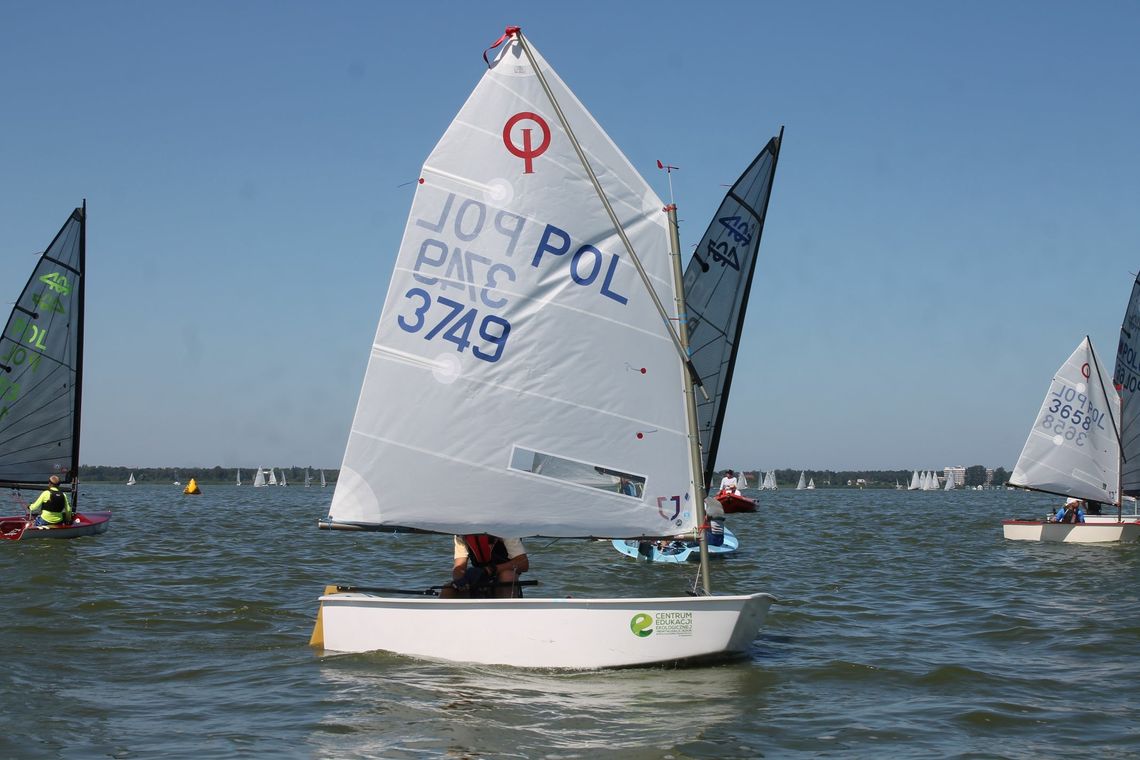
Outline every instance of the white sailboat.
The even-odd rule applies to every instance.
[[[274,486],[278,485],[278,482],[274,468],[269,468],[267,476],[267,486]]]
[[[1121,434],[1128,430],[1120,426],[1120,396],[1109,381],[1087,335],[1054,376],[1009,481],[1010,485],[1079,499],[1111,504],[1116,507],[1116,515],[1079,523],[1060,523],[1039,519],[1014,519],[1001,521],[1006,539],[1085,543],[1135,540],[1140,537],[1140,520],[1121,518]],[[1118,373],[1122,369],[1118,356]]]
[[[323,489],[327,484],[325,474],[322,469],[320,472],[320,484]]]
[[[288,485],[287,484],[285,472],[285,470],[283,467],[281,474],[279,485],[283,487]]]
[[[265,474],[262,468],[258,467],[255,475],[253,483],[253,487],[265,487],[267,484]]]
[[[807,486],[807,490],[814,490],[816,487],[814,483],[814,478],[810,478],[808,483]]]
[[[908,490],[918,490],[920,487],[920,476],[918,471],[913,471],[912,478],[908,487]]]
[[[679,255],[664,205],[561,80],[514,27],[499,40],[506,43],[424,164],[383,309],[325,528],[389,531],[402,528],[449,534],[603,538],[666,537],[694,530],[703,523],[703,480],[688,359],[672,326],[682,308]],[[650,598],[441,599],[396,597],[333,586],[322,596],[312,643],[332,652],[388,651],[434,659],[539,668],[597,668],[710,658],[747,651],[774,597],[763,593],[723,596],[708,595],[707,547],[700,541],[705,595]],[[592,486],[572,473],[606,472],[636,485],[635,493]],[[489,260],[478,281],[467,282],[460,261],[468,248]],[[416,388],[416,406],[392,404],[392,388]],[[561,459],[558,478],[536,471],[536,463]],[[434,483],[430,505],[422,498],[424,482]]]
[[[132,486],[136,484],[135,474],[132,472],[129,477],[125,485]]]
[[[955,476],[953,471],[947,471],[946,476],[944,488],[943,490],[948,491],[952,490],[956,487]]]
[[[806,490],[807,486],[805,472],[801,471],[796,487],[796,490]]]
[[[241,486],[242,484],[240,471],[240,467],[236,473],[236,481],[235,485],[237,486]]]
[[[304,479],[304,487],[307,488],[311,487],[312,479],[310,468],[306,467]]]

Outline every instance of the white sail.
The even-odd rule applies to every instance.
[[[945,483],[944,490],[948,491],[954,489],[956,485],[954,473],[951,471],[947,471]]]
[[[322,469],[320,472],[320,484],[322,488],[326,487],[327,483],[325,474]]]
[[[802,470],[795,490],[805,490],[807,486],[805,472]]]
[[[287,486],[286,476],[285,474],[285,470],[283,467],[281,474],[279,485],[282,486]]]
[[[266,486],[266,480],[264,472],[262,468],[258,467],[254,479],[253,483],[253,487],[262,487]]]
[[[241,480],[240,467],[236,472],[236,481],[235,485],[237,486],[241,486],[242,484]]]
[[[310,468],[306,467],[304,479],[304,487],[308,488],[311,487],[312,479]]]
[[[270,468],[268,471],[267,480],[267,485],[272,486],[278,485],[278,482],[274,468]]]
[[[912,478],[908,487],[908,490],[918,490],[920,486],[920,477],[918,471],[913,471]]]
[[[673,534],[695,527],[693,472],[683,396],[683,366],[668,328],[639,277],[518,41],[513,38],[485,74],[424,164],[384,304],[330,511],[332,521],[365,525],[403,526],[448,533],[620,537]],[[663,304],[671,309],[677,304],[663,203],[549,66],[534,54]],[[637,483],[642,496],[632,496],[535,470],[555,458],[576,472],[604,471]],[[407,403],[392,403],[395,389],[403,389]],[[422,488],[429,482],[433,491],[428,505]]]
[[[132,472],[129,477],[127,483],[126,481],[126,485],[130,486],[136,484],[135,474]]]
[[[1096,501],[1113,503],[1117,502],[1120,467],[1120,448],[1117,427],[1119,397],[1096,354],[1087,336],[1056,373],[1047,393],[1010,479],[1011,485]]]
[[[811,479],[810,478],[807,487],[808,490],[814,490],[816,487],[814,483],[814,478]]]
[[[745,474],[742,470],[738,476],[738,489],[742,491],[743,490],[748,487],[748,481]]]
[[[777,487],[775,477],[775,470],[771,470],[764,474],[763,481],[761,487],[762,490],[775,490]]]

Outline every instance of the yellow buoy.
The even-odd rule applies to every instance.
[[[195,478],[191,478],[187,485],[184,489],[184,494],[193,495],[200,494],[201,492],[199,487],[196,482]]]

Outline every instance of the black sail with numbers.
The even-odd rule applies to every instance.
[[[28,282],[16,302],[0,339],[0,485],[42,486],[55,474],[65,483],[73,481],[78,468],[84,292],[85,226],[85,207],[75,209],[38,261]]]
[[[1121,474],[1122,482],[1122,493],[1127,496],[1140,496],[1140,423],[1140,362],[1140,275],[1133,283],[1132,291],[1121,326],[1113,383],[1121,387],[1122,402],[1121,425],[1120,429],[1122,460]]]
[[[697,392],[697,413],[705,486],[711,482],[732,378],[783,133],[782,128],[780,134],[772,138],[727,193],[695,251],[684,275],[684,296],[691,358],[708,395],[707,400]]]

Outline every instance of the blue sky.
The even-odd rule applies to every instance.
[[[1140,259],[1139,55],[1134,50],[1140,7],[1128,2],[882,3],[545,3],[48,2],[0,4],[0,297],[14,302],[40,251],[84,196],[89,203],[88,316],[83,462],[134,466],[339,466],[386,286],[420,166],[483,72],[482,50],[517,23],[663,197],[669,192],[656,158],[682,167],[673,177],[685,246],[695,245],[725,189],[782,124],[786,132],[721,450],[720,467],[933,469],[956,464],[1013,465],[1052,374],[1087,333],[1111,368],[1121,318]]]

